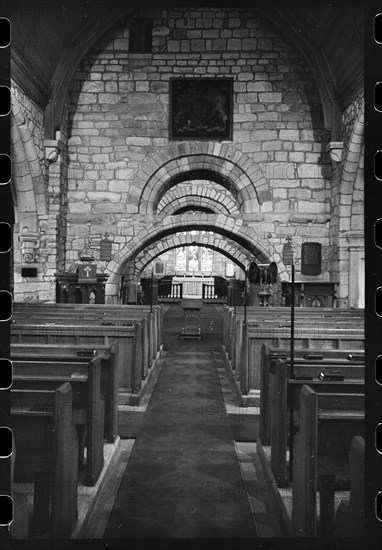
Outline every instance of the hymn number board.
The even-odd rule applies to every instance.
[[[302,243],[302,258],[301,273],[305,275],[319,275],[321,272],[321,244],[316,242],[311,242],[307,243]]]

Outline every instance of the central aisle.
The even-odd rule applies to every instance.
[[[179,338],[181,327],[181,309],[172,305],[164,317],[165,326],[164,345],[168,353],[146,411],[143,428],[134,445],[105,533],[103,538],[131,538],[144,537],[157,538],[256,537],[257,533],[241,474],[230,427],[225,420],[225,409],[217,371],[213,356],[213,349],[221,346],[221,333],[217,335],[222,320],[213,306],[204,306],[202,315],[203,325],[207,337],[202,341],[184,341]]]

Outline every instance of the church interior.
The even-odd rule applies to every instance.
[[[12,105],[10,135],[12,166],[11,191],[14,215],[10,289],[14,299],[10,336],[10,358],[14,367],[11,395],[13,521],[9,535],[16,541],[180,538],[257,539],[308,537],[364,537],[365,400],[364,91],[364,8],[353,5],[233,1],[120,0],[43,2],[33,1],[12,3],[11,95]]]

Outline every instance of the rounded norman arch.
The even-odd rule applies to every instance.
[[[16,98],[12,95],[11,132],[12,176],[15,191],[16,221],[22,218],[22,229],[32,232],[38,232],[38,216],[47,214],[47,210],[45,190],[41,168],[32,137],[27,125],[27,121],[22,113],[20,105]]]
[[[138,204],[139,213],[152,215],[156,212],[159,202],[168,190],[180,183],[192,180],[210,180],[222,185],[232,193],[236,200],[239,210],[244,213],[260,212],[261,203],[271,200],[272,196],[270,186],[260,168],[246,155],[232,145],[216,143],[183,142],[179,144],[172,144],[150,159],[139,175],[137,183],[142,189]]]
[[[197,235],[184,234],[180,235],[170,235],[152,244],[135,257],[135,274],[138,278],[141,273],[151,261],[165,252],[179,247],[196,245],[212,249],[222,254],[242,269],[244,269],[246,264],[251,259],[251,255],[241,246],[229,239],[223,238],[219,235],[201,234]]]
[[[239,216],[239,210],[234,200],[226,194],[204,186],[202,190],[203,195],[195,193],[199,187],[191,186],[191,194],[187,188],[180,188],[176,187],[172,189],[163,197],[158,205],[157,215],[174,215],[180,209],[188,207],[191,211],[191,206],[208,208],[217,214],[220,213],[227,215]]]
[[[215,216],[204,214],[199,214],[197,225],[192,214],[184,214],[180,216],[170,216],[144,226],[122,249],[107,266],[105,272],[111,274],[106,284],[106,295],[111,302],[118,294],[118,288],[125,264],[129,261],[133,261],[140,252],[152,244],[166,237],[182,231],[199,230],[210,231],[221,235],[247,250],[249,254],[260,262],[275,261],[279,269],[280,280],[288,280],[289,276],[280,256],[273,245],[268,239],[259,237],[252,228],[243,225],[242,220],[222,215]]]

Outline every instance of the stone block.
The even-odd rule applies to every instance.
[[[119,193],[115,193],[102,191],[102,192],[98,191],[96,192],[88,192],[88,198],[90,201],[94,201],[98,203],[103,202],[119,202],[121,199],[121,194]]]
[[[280,212],[285,213],[289,213],[290,209],[290,202],[287,200],[279,200],[279,201],[274,203],[274,211],[275,213]]]
[[[248,131],[235,131],[234,134],[234,140],[239,143],[248,142],[250,141],[250,132]]]
[[[322,177],[322,167],[316,164],[301,164],[297,169],[298,177],[302,178],[321,179]]]
[[[268,92],[272,91],[272,85],[270,82],[262,81],[255,81],[257,82],[252,82],[248,83],[247,87],[247,91],[250,92]]]
[[[96,163],[101,163],[109,161],[109,155],[107,154],[93,154],[92,157],[92,161]]]
[[[281,162],[272,162],[267,164],[266,169],[266,175],[267,179],[272,180],[289,179],[293,180],[296,178],[295,167],[293,163]]]
[[[83,105],[94,104],[98,102],[98,98],[97,94],[93,93],[80,93],[77,100],[78,105]]]
[[[296,151],[312,151],[313,147],[313,145],[312,143],[308,143],[296,142],[293,145],[293,150]]]
[[[91,136],[90,141],[91,146],[109,146],[111,142],[110,139],[111,138],[103,137],[92,137]]]
[[[119,99],[119,95],[115,93],[100,93],[99,96],[99,102],[102,103],[114,103],[118,101]]]
[[[151,145],[151,139],[147,137],[131,136],[133,137],[127,137],[125,141],[126,141],[126,145],[131,146],[142,147]]]
[[[189,42],[191,42],[191,51],[194,52],[198,52],[196,51],[203,52],[205,51],[205,41],[201,39],[193,39]]]
[[[242,45],[242,49],[245,50],[251,50],[256,51],[257,49],[257,39],[253,38],[243,38]]]
[[[303,152],[293,152],[289,153],[289,159],[291,162],[295,162],[297,163],[306,161],[305,160],[305,156]]]
[[[303,212],[314,213],[321,213],[325,211],[326,207],[326,205],[321,203],[317,203],[313,201],[299,201],[297,204],[298,212],[303,213]]]
[[[86,213],[90,212],[91,208],[91,207],[90,203],[81,202],[75,203],[70,203],[70,201],[68,206],[69,210],[69,213],[75,214],[78,213]]]
[[[273,41],[270,39],[260,38],[258,39],[257,50],[272,50],[273,48]]]
[[[97,93],[104,92],[104,83],[101,81],[94,81],[90,80],[92,81],[85,81],[82,87],[81,93]]]
[[[141,91],[145,92],[149,91],[150,83],[147,81],[137,81],[136,84],[136,90],[137,92],[141,92]]]
[[[280,151],[282,147],[282,142],[278,140],[273,140],[271,141],[264,141],[262,144],[262,150],[265,151]]]
[[[276,140],[277,138],[277,131],[269,130],[254,130],[251,134],[251,139],[254,141],[267,141]]]
[[[301,140],[304,141],[314,141],[314,134],[313,130],[302,130],[301,133]]]
[[[291,198],[295,198],[299,200],[308,200],[312,198],[312,191],[308,189],[304,189],[299,188],[295,189],[289,189],[288,192],[288,197]]]
[[[238,38],[227,39],[227,49],[230,50],[236,50],[238,51],[242,49],[242,40]]]
[[[291,141],[298,141],[299,139],[299,131],[297,130],[280,130],[279,134],[279,138],[282,140]]]

